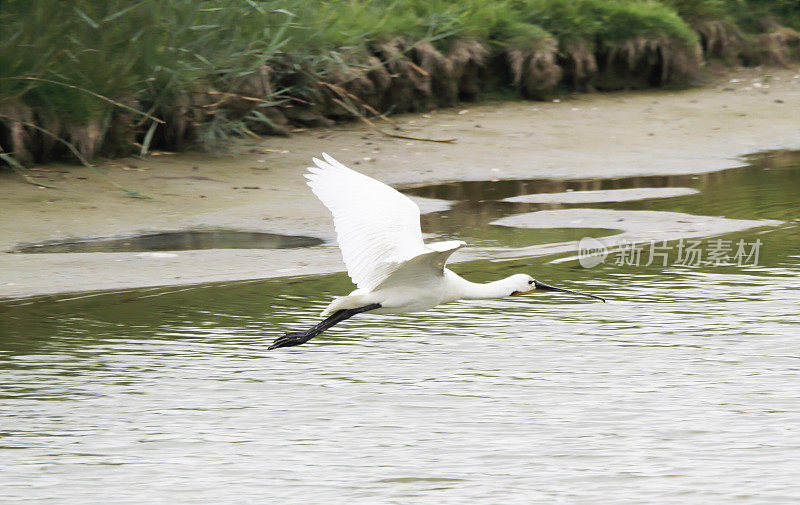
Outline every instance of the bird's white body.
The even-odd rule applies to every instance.
[[[309,167],[308,185],[332,213],[340,247],[349,275],[359,288],[346,296],[338,297],[322,312],[324,316],[343,309],[353,309],[372,304],[380,304],[380,308],[370,311],[374,313],[397,313],[423,311],[441,304],[461,299],[502,297],[534,290],[532,277],[520,274],[486,284],[478,284],[467,281],[444,266],[452,253],[466,245],[463,241],[449,241],[424,244],[421,231],[419,208],[414,202],[391,187],[348,168],[324,153],[324,161],[314,158],[315,167]]]
[[[530,291],[529,276],[522,274],[517,274],[514,279],[509,278],[484,284],[479,284],[468,281],[445,267],[441,276],[432,276],[413,283],[405,283],[388,288],[369,291],[358,289],[345,296],[336,298],[323,312],[323,317],[341,309],[351,309],[375,303],[381,304],[381,308],[371,311],[372,313],[385,314],[424,311],[441,304],[464,299],[480,299],[505,297],[517,293]]]

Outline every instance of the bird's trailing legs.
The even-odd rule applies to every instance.
[[[347,319],[357,314],[380,308],[381,304],[376,303],[353,309],[343,309],[337,311],[316,325],[305,331],[297,332],[289,332],[274,340],[268,349],[270,350],[282,347],[297,346],[305,343],[312,338],[338,323]]]

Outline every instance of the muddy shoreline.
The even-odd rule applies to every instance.
[[[325,150],[356,169],[396,186],[412,186],[445,181],[540,178],[564,179],[705,173],[742,165],[744,156],[758,151],[800,148],[800,77],[798,69],[747,69],[720,76],[704,88],[681,91],[654,91],[572,95],[557,102],[508,102],[473,104],[459,108],[395,117],[409,135],[458,138],[454,144],[392,139],[355,124],[306,131],[289,138],[271,138],[241,146],[235,155],[216,157],[194,153],[117,160],[98,167],[108,174],[104,178],[83,167],[52,164],[34,168],[39,180],[59,189],[38,189],[6,173],[0,175],[0,250],[7,251],[21,243],[190,229],[230,229],[258,232],[308,235],[326,240],[325,246],[304,249],[179,251],[170,256],[127,253],[0,254],[0,298],[12,298],[45,294],[252,279],[339,271],[343,270],[328,213],[306,188],[301,174],[311,157]],[[149,199],[129,198],[111,186],[109,181],[153,197]],[[474,257],[468,251],[455,260]]]

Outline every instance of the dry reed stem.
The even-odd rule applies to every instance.
[[[361,114],[354,110],[347,104],[343,101],[332,97],[333,101],[355,116],[370,128],[388,137],[420,141],[424,141],[442,143],[449,143],[457,141],[457,138],[445,139],[436,139],[391,133],[383,130]]]
[[[213,103],[199,106],[202,108],[211,108],[216,107],[224,103],[229,98],[238,98],[247,101],[269,104],[273,104],[275,102],[254,97],[248,96],[228,92],[212,91],[190,91],[190,93],[197,94],[204,94],[214,96],[221,96],[225,98]]]
[[[34,180],[28,173],[28,170],[14,158],[3,150],[2,146],[0,146],[0,158],[8,164],[16,174],[22,178],[27,183],[41,188],[54,189],[58,189],[58,188],[44,184]]]

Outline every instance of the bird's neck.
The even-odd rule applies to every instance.
[[[510,295],[511,291],[505,278],[500,280],[487,283],[475,283],[467,280],[452,271],[445,269],[445,274],[447,277],[447,297],[448,301],[463,299],[483,299],[500,298]]]

